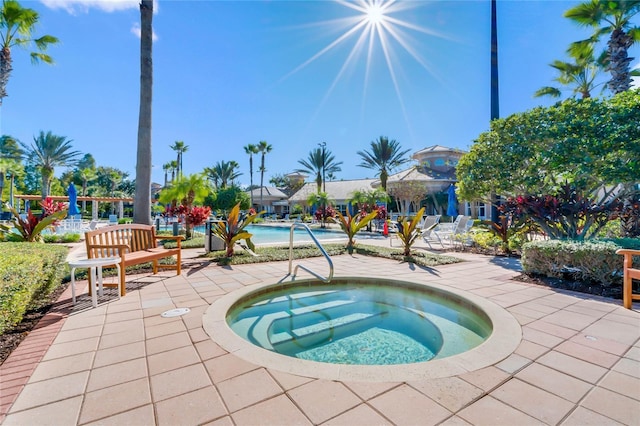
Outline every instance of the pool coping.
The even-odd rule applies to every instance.
[[[300,284],[301,280],[275,283],[263,283],[249,286],[230,292],[217,300],[203,313],[203,328],[210,338],[224,349],[246,361],[283,372],[306,377],[331,380],[375,382],[397,382],[450,377],[474,371],[496,364],[509,356],[516,350],[522,339],[522,329],[516,318],[503,308],[488,300],[465,291],[433,283],[411,282],[412,285],[424,286],[465,299],[481,308],[490,319],[494,330],[484,343],[466,352],[440,359],[419,363],[383,366],[332,364],[304,360],[283,355],[258,347],[239,336],[230,328],[226,321],[227,312],[237,301],[254,293],[262,292],[269,288]],[[340,280],[354,279],[361,281],[362,277],[341,277]],[[407,281],[385,279],[401,285]]]

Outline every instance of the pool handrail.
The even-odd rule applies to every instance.
[[[303,223],[293,223],[290,228],[289,260],[289,268],[288,272],[292,277],[294,281],[299,267],[324,282],[329,283],[333,277],[334,271],[334,265],[329,255],[307,225]],[[294,229],[298,227],[305,229],[328,262],[329,266],[329,276],[326,278],[304,266],[298,263],[292,273],[293,255],[293,245]]]

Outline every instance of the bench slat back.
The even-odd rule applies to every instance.
[[[152,225],[132,224],[119,225],[109,226],[85,233],[87,252],[88,258],[97,258],[118,256],[118,250],[109,248],[94,248],[95,245],[104,246],[127,245],[129,248],[124,251],[127,253],[139,251],[157,247],[155,236],[155,229]]]

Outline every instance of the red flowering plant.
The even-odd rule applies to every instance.
[[[0,240],[13,241],[36,242],[43,242],[42,232],[48,227],[63,219],[68,214],[63,203],[55,203],[48,199],[42,202],[44,212],[41,217],[35,216],[29,209],[26,218],[22,218],[18,212],[10,205],[6,203],[6,207],[13,213],[12,226],[4,225],[0,225]],[[62,209],[59,208],[62,204]]]
[[[211,213],[210,207],[202,206],[204,207],[198,206],[194,206],[185,215],[185,220],[193,226],[202,225],[209,217]]]

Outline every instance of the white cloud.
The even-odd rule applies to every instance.
[[[134,23],[130,31],[137,37],[140,38],[141,36],[141,28],[139,23]],[[153,30],[152,39],[154,42],[158,40],[158,38],[155,32]]]
[[[139,0],[40,0],[45,6],[51,9],[62,9],[73,15],[80,13],[86,13],[92,8],[109,13],[131,9],[138,9],[140,4]],[[154,13],[157,13],[158,7],[158,1],[154,0]]]

